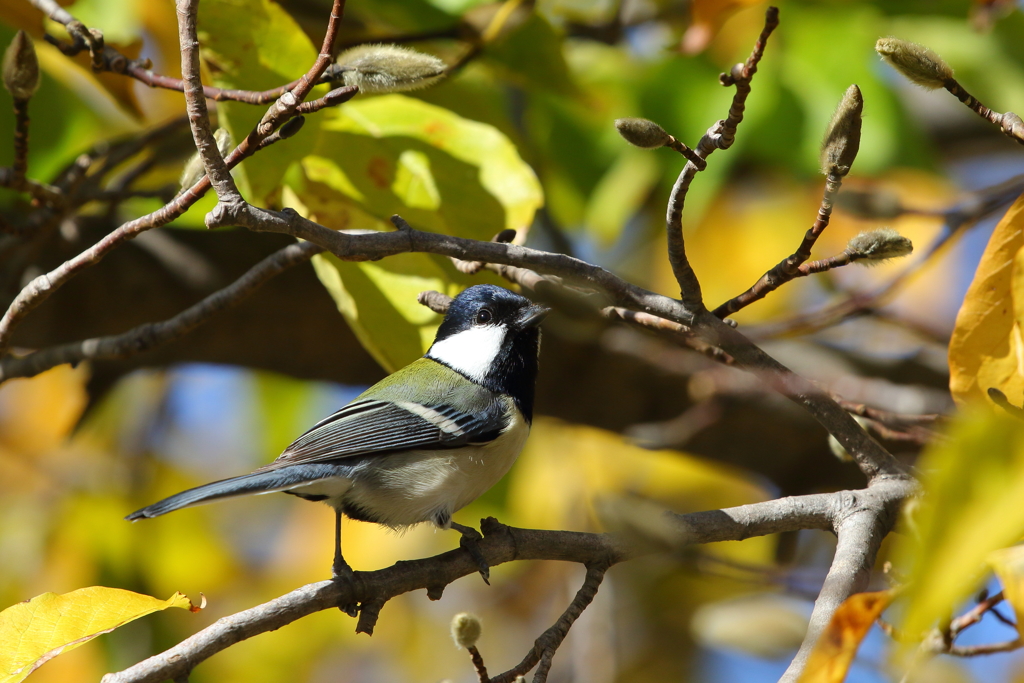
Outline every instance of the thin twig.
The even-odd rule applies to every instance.
[[[475,645],[470,645],[467,649],[471,656],[471,660],[477,673],[480,683],[490,683],[491,679],[489,678],[487,670],[481,654]]]
[[[239,191],[220,152],[210,124],[206,101],[200,77],[200,60],[197,27],[198,0],[177,0],[176,7],[178,26],[182,76],[187,112],[195,144],[208,176],[220,202],[231,203],[243,201]]]
[[[7,187],[14,190],[26,192],[36,199],[51,206],[59,208],[66,205],[66,194],[61,188],[34,180],[18,173],[14,167],[0,167],[0,186]]]
[[[183,336],[219,313],[239,303],[268,280],[291,267],[307,261],[323,249],[313,244],[305,242],[286,246],[262,260],[230,285],[212,294],[168,320],[156,323],[147,323],[119,335],[85,340],[43,349],[22,357],[7,356],[0,360],[0,383],[16,377],[30,377],[67,362],[74,366],[83,361],[124,358],[158,347]]]
[[[204,175],[191,187],[185,190],[171,201],[156,211],[123,224],[95,244],[53,270],[35,278],[21,290],[0,320],[0,358],[10,349],[12,332],[25,317],[77,274],[100,261],[115,248],[145,231],[168,224],[183,214],[202,197],[211,187],[208,177]],[[225,160],[229,170],[244,158],[237,148]],[[279,139],[269,135],[260,145],[260,149]],[[250,150],[247,154],[251,154],[256,150]]]
[[[995,643],[971,645],[955,645],[949,648],[945,653],[953,656],[964,657],[970,657],[1000,653],[1013,651],[1024,647],[1024,640],[1017,638],[1012,640]]]
[[[797,334],[809,334],[875,310],[902,288],[952,240],[962,234],[964,230],[1014,201],[1024,190],[1024,174],[998,184],[972,193],[939,213],[944,219],[944,227],[936,239],[914,261],[887,283],[872,292],[852,294],[843,300],[814,311],[799,314],[787,320],[749,329],[748,333],[757,340]]]
[[[842,182],[842,176],[836,173],[828,173],[817,217],[814,223],[806,233],[801,243],[795,252],[768,271],[752,286],[746,291],[717,307],[713,312],[718,318],[724,318],[761,299],[779,287],[795,278],[845,265],[850,262],[847,252],[823,261],[819,261],[804,267],[818,238],[828,225],[833,208],[835,198]],[[847,258],[843,260],[845,254]]]
[[[88,29],[53,0],[28,0],[52,19],[66,27],[74,42],[70,45],[62,43],[48,34],[45,38],[68,56],[73,56],[88,48],[93,55],[93,69],[129,76],[152,88],[160,88],[184,92],[184,80],[154,73],[148,60],[130,60],[122,53],[106,44],[102,50],[96,50],[95,34],[100,32],[96,29]],[[297,80],[266,91],[249,91],[203,86],[205,97],[217,101],[235,101],[256,105],[269,104],[298,84]],[[91,47],[86,40],[87,34],[93,43]]]
[[[704,160],[716,149],[726,149],[731,146],[735,138],[736,129],[742,120],[746,99],[750,92],[750,82],[756,71],[770,35],[777,26],[779,13],[777,7],[769,7],[766,13],[764,27],[750,56],[745,63],[735,66],[730,74],[722,74],[721,81],[723,85],[736,85],[736,90],[727,118],[716,123],[702,137],[694,151],[695,155]],[[682,227],[682,213],[690,184],[702,167],[689,160],[680,173],[674,185],[669,198],[666,213],[666,228],[668,244],[668,257],[675,277],[680,287],[681,299],[690,310],[699,311],[703,309],[703,300],[699,282],[686,255]]]
[[[949,78],[943,84],[946,89],[969,108],[982,118],[998,126],[1004,134],[1024,145],[1024,123],[1018,115],[1012,112],[1000,113],[991,110],[964,89],[962,85],[954,78]]]
[[[30,99],[14,97],[13,104],[15,119],[13,172],[16,178],[24,178],[28,164],[29,127],[30,123],[28,108]]]
[[[570,604],[556,622],[539,637],[530,651],[519,664],[509,670],[491,678],[491,683],[511,683],[517,676],[524,675],[540,662],[541,664],[534,678],[537,683],[545,681],[552,657],[568,633],[571,627],[595,597],[606,572],[611,565],[606,560],[587,564],[586,576],[583,584]]]

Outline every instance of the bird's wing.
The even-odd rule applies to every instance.
[[[415,449],[452,448],[488,442],[496,438],[507,425],[507,418],[502,399],[496,397],[476,411],[465,412],[443,405],[432,406],[404,400],[385,401],[369,398],[353,402],[317,424],[291,444],[275,461],[256,471],[267,471],[298,464],[323,462],[351,456]]]

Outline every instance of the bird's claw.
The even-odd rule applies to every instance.
[[[354,579],[354,573],[351,567],[343,560],[339,563],[337,560],[332,566],[332,581],[347,582],[351,585]],[[359,604],[354,602],[344,605],[339,605],[339,609],[344,613],[353,618],[357,616],[359,612]]]
[[[477,565],[478,571],[486,584],[490,585],[489,578],[490,576],[489,565],[479,546],[479,542],[483,540],[483,536],[474,528],[452,523],[452,528],[456,529],[462,536],[460,540],[460,546],[468,552]]]

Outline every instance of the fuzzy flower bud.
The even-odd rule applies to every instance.
[[[874,230],[863,232],[851,239],[848,243],[846,250],[852,256],[865,262],[865,265],[871,265],[885,260],[907,256],[913,252],[912,242],[891,228],[882,228]]]
[[[32,97],[39,85],[40,78],[38,61],[33,42],[23,30],[19,30],[5,52],[2,63],[2,77],[4,86],[16,100],[26,100]]]
[[[859,87],[851,84],[841,99],[831,120],[823,141],[820,160],[822,173],[826,175],[832,174],[846,176],[859,150],[863,107],[863,100]]]
[[[460,613],[454,616],[451,623],[451,634],[453,639],[458,647],[464,649],[468,649],[474,647],[481,634],[482,628],[480,620],[474,615],[467,613]]]
[[[629,144],[646,149],[653,149],[663,147],[671,141],[671,136],[660,126],[651,120],[640,118],[623,118],[615,120],[615,125],[619,133]]]
[[[876,52],[886,61],[912,82],[929,89],[943,88],[945,83],[953,78],[953,70],[934,52],[925,46],[891,37],[878,39],[875,48]]]
[[[181,190],[186,190],[200,180],[205,174],[205,169],[202,158],[197,151],[189,160],[186,164],[180,177],[180,184]],[[222,157],[226,156],[231,150],[232,142],[230,134],[225,128],[218,128],[214,133],[214,137],[217,143],[218,149]],[[291,133],[298,132],[298,128]],[[302,124],[298,124],[300,128]]]
[[[446,64],[436,57],[398,46],[378,44],[359,46],[349,49],[338,56],[337,61],[344,83],[358,87],[361,93],[380,93],[406,91],[426,87],[446,76]]]

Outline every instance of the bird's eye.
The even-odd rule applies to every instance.
[[[491,310],[487,308],[483,308],[477,313],[476,318],[476,324],[484,324],[488,323],[492,320],[493,316]]]

